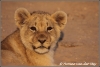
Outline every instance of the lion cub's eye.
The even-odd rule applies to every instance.
[[[36,31],[36,27],[30,27],[31,30]]]
[[[48,27],[47,30],[49,31],[53,29],[52,27]]]

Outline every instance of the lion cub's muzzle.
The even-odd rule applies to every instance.
[[[35,47],[34,45],[32,46],[34,50],[38,53],[39,53],[43,54],[48,52],[50,48],[50,45],[46,46],[45,46],[50,39],[49,38],[47,35],[47,33],[43,32],[45,33],[40,33],[36,35],[36,39],[39,44],[40,42],[40,46]]]

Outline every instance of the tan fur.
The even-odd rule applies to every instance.
[[[17,30],[7,37],[0,43],[2,43],[1,47],[2,51],[1,49],[2,61],[2,65],[11,65],[16,66],[21,65],[19,66],[23,65],[22,66],[24,65],[29,66],[52,66],[56,65],[54,63],[53,57],[54,51],[54,49],[58,40],[59,39],[61,30],[62,30],[67,22],[67,17],[66,13],[62,11],[58,11],[52,14],[50,14],[46,12],[40,11],[36,11],[32,13],[30,13],[24,8],[20,8],[16,10],[15,15],[15,21],[18,28]]]

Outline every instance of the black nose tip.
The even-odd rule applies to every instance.
[[[47,40],[37,40],[42,44]]]

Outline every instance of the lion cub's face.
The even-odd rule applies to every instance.
[[[66,13],[62,12],[63,11],[58,11],[53,14],[51,14],[51,15],[45,12],[40,11],[34,12],[30,14],[27,10],[23,8],[18,8],[20,9],[17,9],[15,13],[15,17],[16,23],[20,31],[20,35],[23,43],[27,49],[33,50],[38,53],[43,54],[49,52],[49,50],[53,49],[56,44],[56,43],[60,36],[60,32],[64,27],[67,21],[67,18]]]

